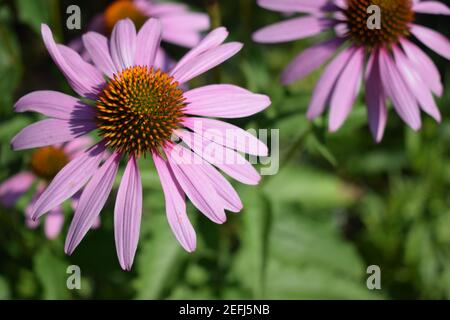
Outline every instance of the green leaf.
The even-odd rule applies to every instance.
[[[55,26],[57,25],[56,21],[59,14],[59,0],[16,0],[16,4],[18,11],[20,21],[28,25],[38,34],[40,34],[41,24],[43,23]]]
[[[68,276],[66,272],[68,265],[65,261],[61,259],[51,252],[50,247],[45,247],[39,252],[38,252],[34,258],[34,268],[36,275],[42,286],[43,290],[43,294],[42,298],[50,300],[59,299],[67,299],[70,295],[66,282]]]

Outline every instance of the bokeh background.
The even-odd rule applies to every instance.
[[[245,42],[242,52],[215,71],[195,80],[195,85],[211,82],[220,77],[222,82],[237,84],[271,96],[274,104],[263,113],[234,123],[247,128],[274,128],[280,130],[280,172],[274,176],[266,176],[258,187],[235,184],[246,208],[239,214],[229,214],[229,221],[223,226],[214,225],[189,205],[189,213],[198,233],[198,250],[191,255],[183,251],[171,233],[165,217],[163,196],[152,162],[142,162],[144,194],[144,209],[139,247],[132,272],[125,272],[120,269],[115,253],[113,230],[113,195],[101,215],[102,225],[99,230],[90,231],[72,257],[66,256],[63,251],[67,222],[63,232],[55,241],[46,240],[42,229],[28,230],[24,223],[24,209],[32,194],[25,195],[15,208],[0,208],[0,299],[89,299],[123,298],[128,299],[394,299],[450,299],[450,70],[448,62],[426,49],[441,71],[445,87],[444,97],[437,101],[444,118],[440,125],[425,115],[422,131],[415,133],[406,127],[391,108],[385,137],[381,144],[374,144],[368,129],[364,101],[360,97],[344,127],[335,134],[328,134],[326,127],[326,116],[311,124],[305,119],[305,112],[319,71],[289,87],[281,86],[278,79],[283,67],[301,50],[317,40],[313,39],[280,45],[260,45],[251,42],[250,35],[258,28],[281,19],[282,15],[257,8],[255,0],[220,0],[214,21],[227,27],[232,32],[229,39]],[[1,0],[0,5],[0,181],[28,167],[30,152],[11,152],[9,141],[23,127],[37,119],[35,114],[13,114],[12,105],[23,94],[40,89],[72,92],[44,49],[38,30],[42,21],[50,25],[60,41],[66,43],[81,35],[83,31],[69,31],[65,27],[67,5],[77,4],[81,7],[83,29],[95,14],[102,12],[109,1],[37,0]],[[83,289],[70,291],[66,287],[66,267],[73,264],[81,266]],[[366,267],[377,264],[381,269],[382,290],[369,291],[366,286]],[[448,16],[423,17],[423,23],[449,36]],[[195,10],[206,11],[211,1],[187,1]],[[175,59],[187,52],[183,48],[165,45],[167,50]],[[68,206],[65,213],[69,222],[72,213]]]

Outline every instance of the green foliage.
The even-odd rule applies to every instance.
[[[197,251],[188,254],[179,246],[167,222],[163,195],[158,177],[150,159],[140,159],[144,196],[140,242],[132,271],[128,273],[120,270],[114,246],[113,223],[115,190],[101,213],[102,225],[100,229],[90,231],[72,256],[64,256],[64,238],[73,213],[69,205],[65,205],[66,226],[57,240],[45,239],[42,226],[30,231],[24,224],[24,212],[34,192],[34,185],[13,208],[0,208],[0,299],[85,299],[89,298],[172,299],[411,299],[450,298],[450,127],[448,62],[432,55],[442,73],[446,90],[444,96],[436,100],[443,114],[442,124],[437,124],[425,115],[423,129],[417,133],[407,129],[391,107],[385,138],[380,144],[373,143],[367,124],[367,114],[364,99],[359,98],[344,126],[336,133],[328,133],[326,114],[310,123],[305,116],[314,86],[322,71],[317,70],[303,80],[286,87],[280,84],[279,77],[284,67],[302,50],[317,40],[313,39],[278,45],[259,45],[250,40],[251,32],[264,25],[278,21],[281,15],[257,8],[254,0],[220,1],[223,22],[230,30],[230,39],[246,42],[242,52],[209,75],[196,78],[191,85],[204,84],[220,77],[224,83],[233,83],[270,96],[273,106],[254,117],[236,120],[235,124],[245,128],[280,129],[280,172],[273,176],[264,176],[259,186],[248,186],[233,182],[245,206],[241,213],[228,215],[228,222],[216,226],[188,203],[188,213],[197,233]],[[56,90],[73,94],[46,52],[39,35],[41,22],[50,24],[59,41],[67,42],[80,35],[64,30],[65,8],[73,2],[66,0],[17,0],[0,2],[0,181],[29,168],[29,152],[12,152],[10,146],[11,137],[39,117],[33,114],[17,115],[13,113],[13,102],[32,90]],[[366,288],[367,267],[374,264],[381,267],[382,290],[374,292]],[[70,291],[66,288],[67,267],[74,264],[81,267],[82,289]],[[106,6],[106,1],[77,1],[82,10],[84,24]],[[187,51],[175,46],[166,46],[167,51],[176,59]],[[447,32],[445,23],[435,21],[441,32]],[[200,10],[199,1],[185,1]],[[114,190],[118,188],[121,169]]]

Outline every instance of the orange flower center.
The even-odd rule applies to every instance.
[[[38,149],[32,154],[31,158],[30,167],[33,173],[37,176],[48,181],[52,180],[61,169],[67,164],[69,160],[67,156],[63,150],[52,146],[42,148]]]
[[[178,87],[178,83],[167,73],[147,67],[136,66],[124,70],[119,74],[114,76],[100,95],[96,103],[97,121],[101,136],[106,139],[108,146],[122,153],[129,153],[138,156],[144,155],[153,150],[157,150],[170,140],[174,129],[178,128],[182,118],[185,101],[182,90]]]
[[[347,18],[348,30],[350,37],[358,44],[370,47],[385,45],[389,46],[398,41],[400,37],[409,36],[409,24],[414,20],[414,13],[411,0],[347,0],[347,9],[343,11]],[[368,13],[368,9],[371,5],[375,5],[379,7],[380,11],[380,28],[369,28],[368,21],[375,13],[375,11]]]
[[[108,33],[111,33],[115,25],[118,21],[126,18],[130,18],[134,23],[138,29],[143,25],[148,18],[134,5],[132,1],[128,0],[116,0],[105,9],[104,16],[105,26]]]

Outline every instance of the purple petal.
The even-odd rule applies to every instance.
[[[117,74],[117,70],[112,60],[109,49],[108,44],[108,39],[104,36],[96,32],[89,32],[82,36],[82,39],[85,47],[90,57],[96,66],[105,74],[111,79],[116,72]]]
[[[405,82],[408,86],[410,90],[414,95],[422,108],[425,112],[434,118],[437,122],[441,122],[441,117],[440,112],[435,102],[431,92],[425,84],[420,76],[416,71],[414,67],[401,51],[394,45],[393,50],[397,66],[399,71]]]
[[[237,42],[230,42],[211,49],[191,59],[185,63],[175,71],[170,74],[181,84],[186,82],[194,78],[199,75],[204,73],[213,68],[219,65],[230,58],[236,54],[242,49],[243,45]]]
[[[421,126],[421,121],[419,109],[417,102],[407,86],[397,68],[396,64],[385,50],[380,50],[380,72],[384,90],[393,103],[395,109],[399,115],[409,126],[415,130],[418,130]]]
[[[56,207],[71,197],[86,184],[92,176],[98,169],[98,167],[104,155],[105,148],[101,142],[70,162],[58,173],[47,188],[38,199],[33,207],[31,214],[32,219],[36,219],[43,215],[43,214]]]
[[[333,132],[339,129],[342,125],[350,112],[354,102],[357,96],[361,81],[364,59],[364,48],[360,48],[355,50],[348,63],[343,70],[338,80],[337,81],[331,98],[330,105],[329,130]]]
[[[293,41],[313,36],[319,34],[330,26],[326,20],[311,16],[305,17],[297,17],[265,27],[257,31],[253,35],[253,41],[261,43],[276,43]]]
[[[139,32],[137,36],[135,63],[137,65],[151,67],[153,66],[155,61],[158,50],[160,46],[162,30],[161,23],[156,19],[149,19],[142,27]]]
[[[190,12],[184,12],[182,13],[177,13],[169,15],[164,15],[159,18],[163,27],[163,34],[162,36],[165,41],[191,48],[198,44],[201,39],[200,35],[200,31],[208,30],[210,26],[209,18],[207,14]]]
[[[284,84],[288,84],[303,78],[318,68],[330,58],[336,51],[343,41],[337,38],[333,38],[333,39],[322,42],[305,50],[292,61],[285,69],[282,75],[281,79]]]
[[[94,175],[84,189],[80,199],[78,202],[75,213],[68,232],[65,244],[65,252],[70,255],[75,249],[98,218],[100,212],[104,206],[111,191],[116,177],[120,161],[120,155],[113,154]]]
[[[240,128],[222,121],[212,119],[191,117],[184,119],[183,124],[186,127],[197,133],[204,138],[215,142],[228,148],[249,154],[259,156],[268,156],[268,150],[267,146],[254,136]]]
[[[134,60],[136,49],[136,30],[134,24],[131,20],[127,18],[116,23],[111,35],[110,42],[110,50],[112,59],[118,71],[125,69],[134,65]]]
[[[91,97],[97,94],[100,86],[104,83],[100,73],[92,66],[83,60],[76,52],[69,48],[55,43],[51,31],[47,25],[43,24],[41,27],[42,36],[46,47],[53,60],[65,76],[72,87],[79,95],[86,97]]]
[[[450,15],[450,8],[446,5],[443,3],[436,1],[423,1],[414,4],[413,9],[416,13],[435,14]]]
[[[188,104],[184,109],[184,113],[189,114],[202,116],[228,118],[239,118],[249,116],[259,112],[268,107],[271,103],[270,98],[264,95],[255,94],[245,89],[232,85],[209,85],[185,92],[184,95]]]
[[[44,225],[44,232],[47,238],[50,240],[56,239],[60,233],[64,224],[64,215],[61,207],[57,207],[49,212],[49,213],[46,217]]]
[[[448,39],[443,35],[429,28],[422,26],[416,25],[412,25],[410,30],[412,34],[418,38],[421,42],[440,55],[444,57],[450,61],[450,43]]]
[[[365,84],[365,96],[367,105],[369,124],[373,137],[377,143],[382,140],[387,120],[386,98],[381,81],[379,62],[379,54],[377,50],[370,56],[367,67],[367,74]]]
[[[45,146],[57,144],[69,141],[86,134],[95,129],[96,127],[95,123],[88,121],[71,121],[56,119],[45,119],[28,126],[18,133],[11,141],[11,145],[14,150],[21,150]]]
[[[63,148],[65,153],[72,159],[74,158],[85,150],[90,146],[93,145],[93,139],[89,136],[86,135],[73,140],[67,143]]]
[[[114,214],[115,239],[118,258],[121,266],[125,270],[131,270],[139,238],[142,210],[142,188],[140,172],[134,156],[129,160],[118,191]]]
[[[269,10],[277,11],[282,12],[289,13],[296,12],[315,13],[320,12],[320,8],[327,4],[328,0],[302,0],[301,2],[297,0],[258,0],[258,5]]]
[[[15,175],[0,184],[0,203],[5,207],[10,207],[14,205],[17,201],[24,193],[28,191],[35,179],[34,175],[29,172],[22,172]]]
[[[90,106],[86,105],[76,98],[56,91],[36,91],[28,94],[19,99],[14,108],[14,112],[24,112],[31,111],[38,112],[46,116],[58,119],[65,120],[75,119],[84,120],[93,120],[95,115],[94,111]]]
[[[413,64],[415,69],[419,72],[421,77],[424,81],[427,86],[438,96],[442,96],[443,91],[443,87],[440,74],[436,66],[433,62],[421,49],[411,42],[401,38],[400,42],[408,58]]]
[[[186,251],[191,252],[195,251],[196,247],[196,233],[187,215],[184,194],[181,188],[177,182],[166,162],[158,155],[160,154],[153,153],[153,159],[160,179],[164,194],[165,200],[167,218],[173,233],[178,241]]]
[[[344,49],[326,68],[316,85],[311,100],[308,110],[307,115],[309,119],[313,119],[319,115],[324,111],[325,107],[329,100],[334,87],[337,80],[342,70],[349,60],[354,51],[351,47],[350,49]]]
[[[195,207],[211,220],[216,223],[221,224],[226,221],[226,216],[221,201],[209,179],[202,169],[203,160],[189,150],[177,145],[173,145],[172,149],[166,151],[170,166],[178,182]]]
[[[217,47],[224,42],[228,35],[228,31],[225,28],[221,27],[216,29],[215,29],[208,34],[199,44],[188,52],[178,63],[171,72],[172,76],[176,72],[182,67],[189,62],[190,62],[198,56],[207,51]]]

